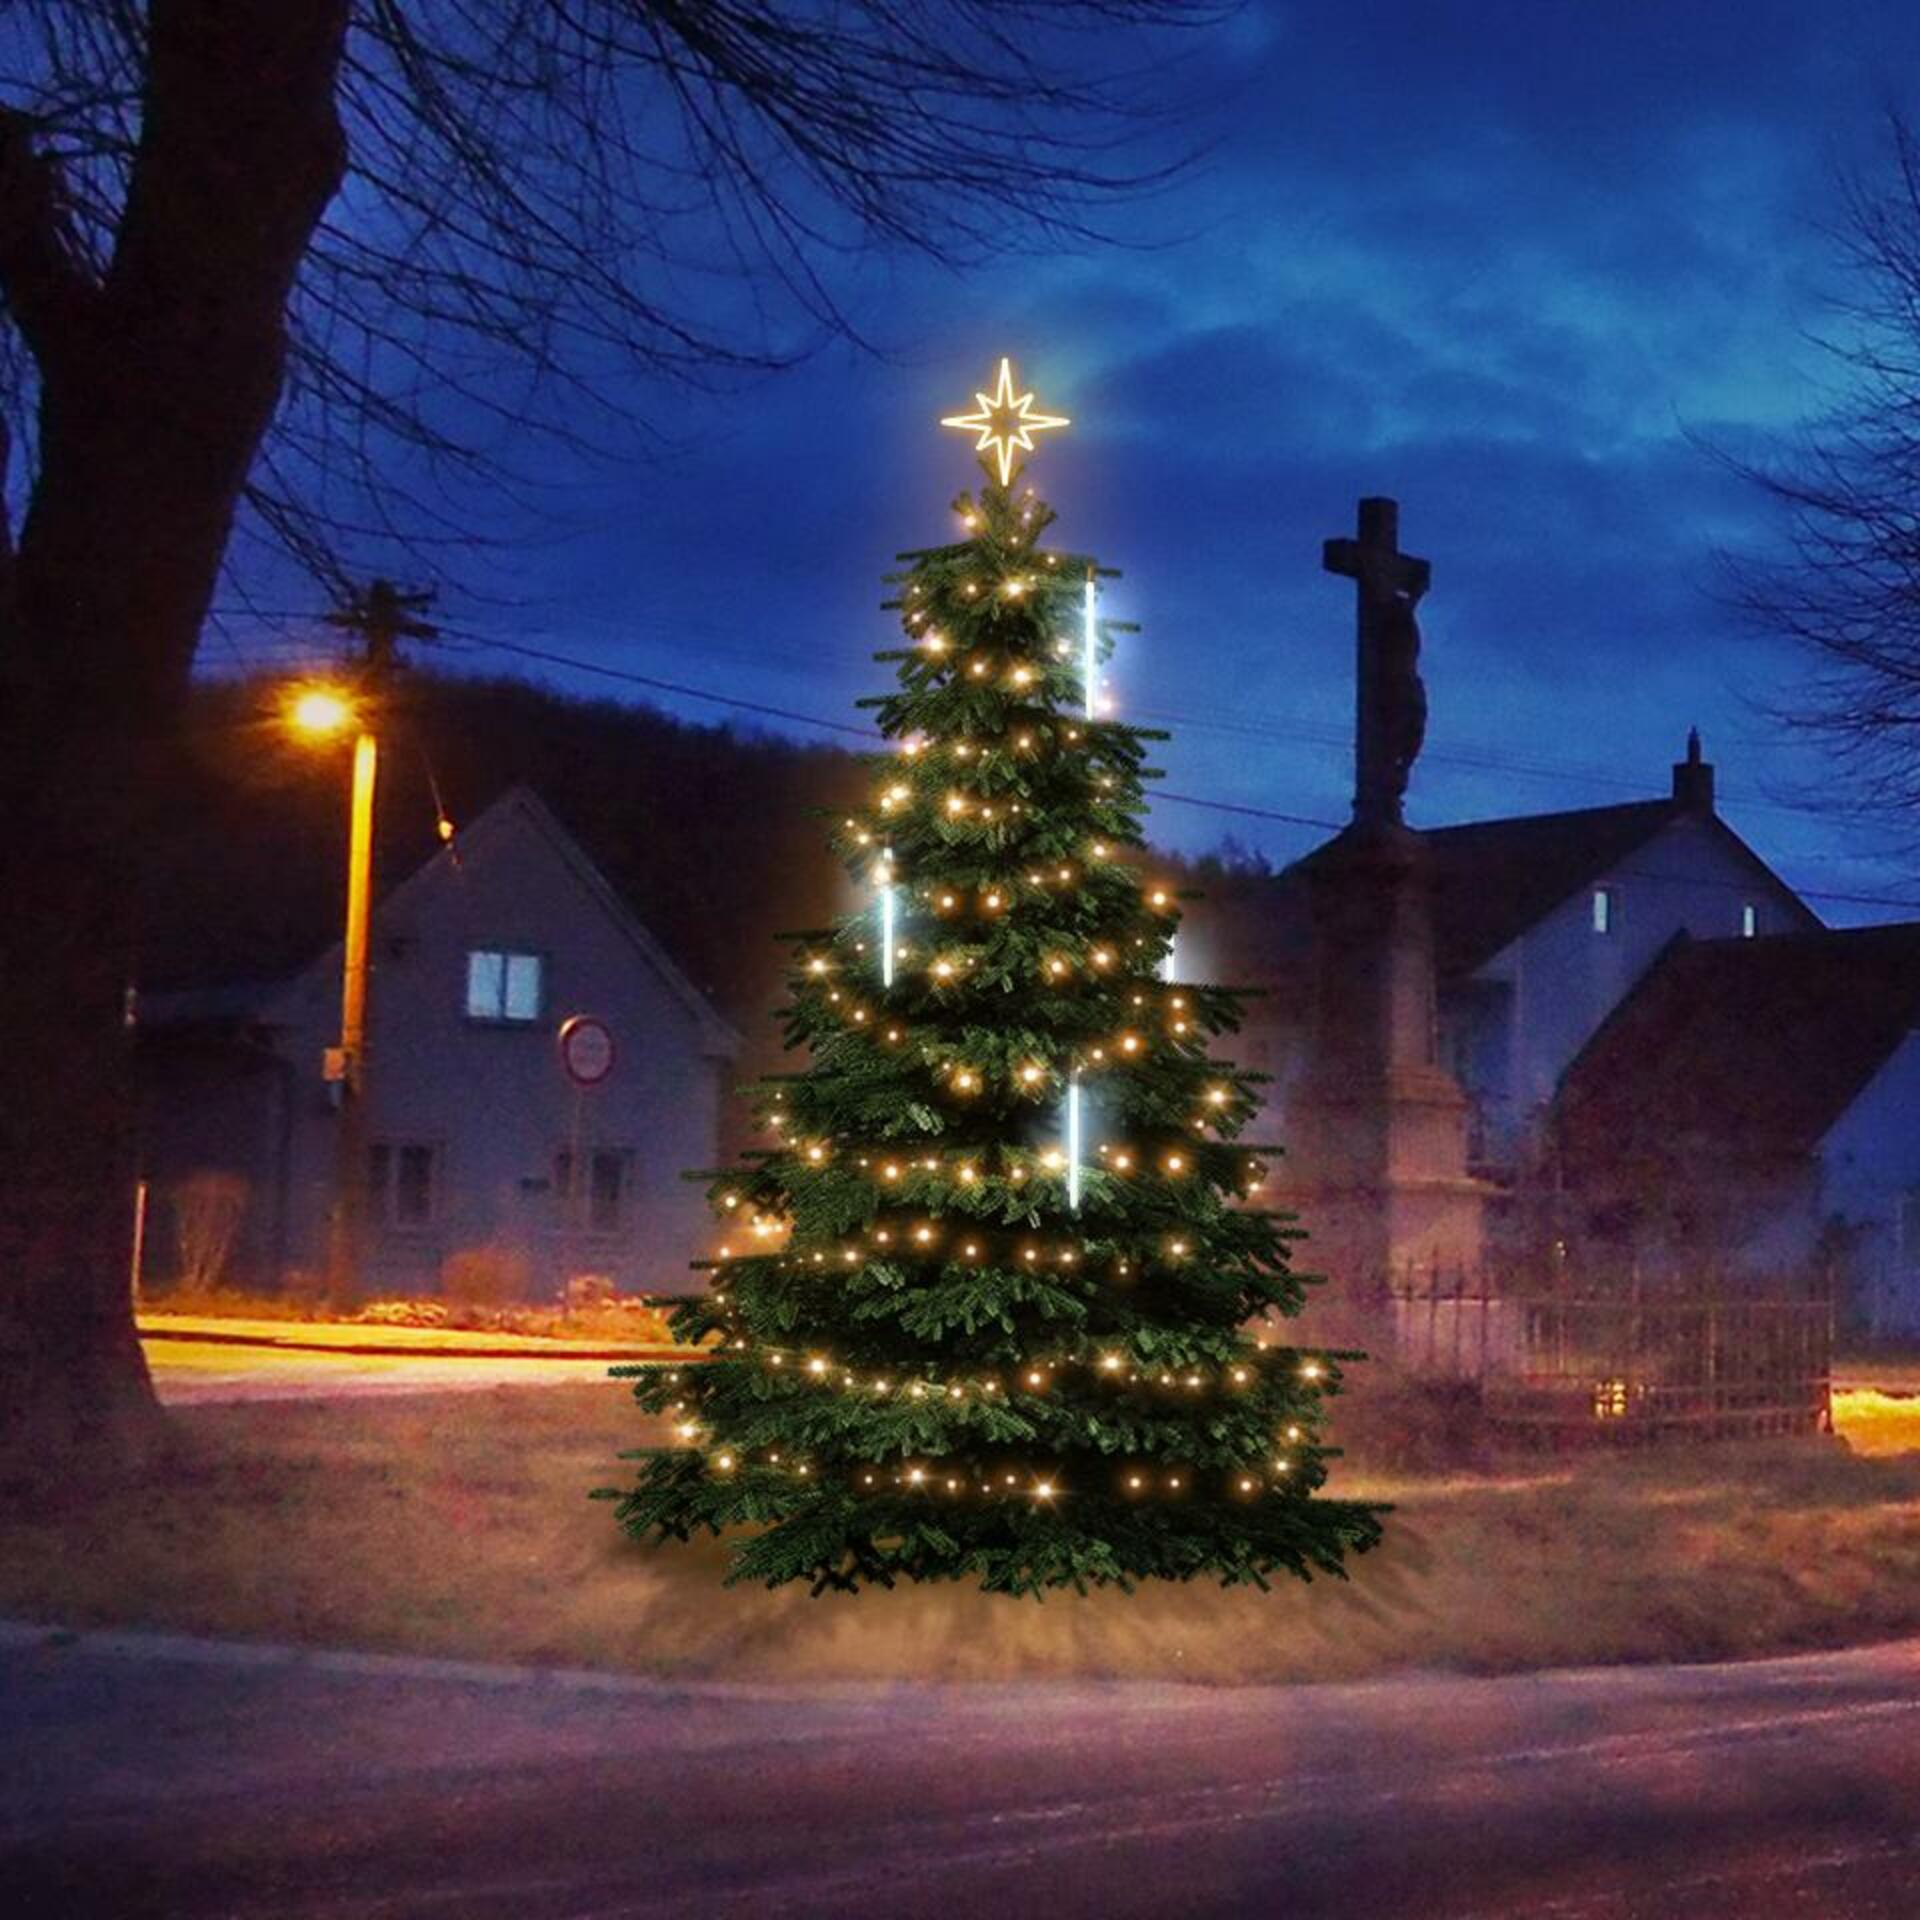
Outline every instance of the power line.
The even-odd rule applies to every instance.
[[[607,666],[519,643],[462,634],[456,637],[469,646],[506,652],[581,671],[614,681],[641,686],[736,709],[872,740],[885,738],[876,730],[772,705],[714,693],[709,690]]]
[[[1343,751],[1351,745],[1351,727],[1343,723],[1249,718],[1244,710],[1187,702],[1173,708],[1129,703],[1130,710],[1144,720],[1169,722],[1185,731],[1204,731]],[[1599,766],[1547,762],[1520,757],[1480,742],[1449,743],[1443,739],[1429,739],[1421,757],[1429,765],[1620,794],[1636,791],[1617,774]],[[1723,798],[1749,812],[1764,812],[1825,820],[1831,817],[1833,809],[1762,797],[1737,786],[1722,784]],[[755,642],[751,656],[760,662],[772,658],[812,666],[817,656],[796,646]],[[713,623],[698,623],[706,636],[703,647],[716,645]],[[474,635],[475,645],[497,644]],[[621,626],[618,638],[630,639],[628,630]],[[809,716],[807,723],[824,726],[824,722]],[[533,630],[551,638],[550,628]],[[614,623],[588,621],[611,629]],[[601,671],[581,662],[587,671]]]
[[[514,654],[621,682],[836,732],[868,741],[882,741],[887,737],[874,729],[746,699],[580,659],[552,650],[469,634],[450,635],[467,646]],[[1336,832],[1347,823],[1243,803],[1230,802],[1155,788],[1149,797],[1216,812]],[[1842,904],[1880,907],[1920,913],[1920,901],[1810,887],[1793,888],[1801,898]],[[1683,882],[1679,876],[1658,875],[1645,870],[1621,869],[1635,877],[1682,884],[1709,884],[1734,892],[1742,891],[1735,882]]]
[[[1161,788],[1154,788],[1150,797],[1155,800],[1165,800],[1215,811],[1226,812],[1295,825],[1338,831],[1347,823],[1289,813],[1243,803],[1233,803],[1177,793]]]

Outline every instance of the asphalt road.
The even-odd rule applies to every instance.
[[[1168,1686],[752,1692],[359,1661],[38,1642],[0,1636],[0,1914],[129,1920],[272,1914],[278,1920],[609,1920],[626,1915],[1099,1916],[1654,1916],[1908,1920],[1920,1913],[1920,1644],[1752,1665],[1220,1691]]]

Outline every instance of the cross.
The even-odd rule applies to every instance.
[[[1354,818],[1362,824],[1399,824],[1405,775],[1391,766],[1392,715],[1385,710],[1397,693],[1382,671],[1385,618],[1415,605],[1430,585],[1430,562],[1398,551],[1398,502],[1388,497],[1366,497],[1359,501],[1357,538],[1328,538],[1323,547],[1323,569],[1356,582],[1356,697]]]

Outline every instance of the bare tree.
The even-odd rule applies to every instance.
[[[127,1060],[120,1013],[136,940],[130,843],[236,535],[271,538],[323,579],[339,571],[342,542],[389,531],[424,540],[449,531],[419,487],[396,496],[398,476],[483,472],[506,436],[575,436],[595,405],[639,417],[637,380],[697,379],[777,365],[846,319],[835,298],[844,257],[875,245],[912,247],[950,261],[1088,234],[1101,205],[1162,177],[1138,145],[1166,72],[1139,31],[1218,18],[1193,0],[55,0],[17,0],[0,23],[0,383],[11,465],[0,551],[0,1468],[47,1471],[89,1441],[120,1457],[158,1432],[124,1294]]]
[[[1824,414],[1767,459],[1732,463],[1759,486],[1782,518],[1784,559],[1741,558],[1734,562],[1735,598],[1763,629],[1788,636],[1800,649],[1807,671],[1777,716],[1829,746],[1844,769],[1852,804],[1920,816],[1920,139],[1906,120],[1891,114],[1888,123],[1889,166],[1877,177],[1843,174],[1834,232],[1851,287],[1822,343],[1838,374],[1837,396]]]

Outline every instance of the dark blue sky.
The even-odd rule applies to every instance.
[[[1824,773],[1751,705],[1785,690],[1793,662],[1715,604],[1713,551],[1769,538],[1753,498],[1692,440],[1739,448],[1808,414],[1829,371],[1807,339],[1842,283],[1828,238],[1833,164],[1880,155],[1878,116],[1920,77],[1920,10],[1898,0],[1487,4],[1254,4],[1201,54],[1213,155],[1172,194],[1118,222],[1145,245],[950,274],[918,261],[869,265],[847,296],[882,357],[834,346],[799,368],[724,395],[663,397],[654,420],[685,447],[583,471],[548,504],[562,523],[494,582],[522,603],[464,617],[462,627],[841,720],[876,677],[867,652],[891,638],[877,583],[896,549],[947,536],[946,500],[971,476],[963,441],[934,427],[1010,352],[1043,401],[1075,417],[1029,473],[1062,516],[1058,537],[1124,568],[1113,609],[1144,623],[1115,670],[1122,714],[1172,726],[1167,785],[1183,793],[1330,820],[1345,817],[1351,590],[1319,572],[1320,538],[1348,530],[1359,493],[1398,495],[1405,543],[1434,562],[1423,620],[1433,717],[1409,812],[1425,824],[1657,794],[1691,721],[1702,726],[1732,822],[1803,887],[1920,900],[1920,876],[1885,857],[1886,835],[1800,808]],[[1230,832],[1283,858],[1320,837],[1309,828],[1161,805],[1155,832],[1194,848]],[[1833,919],[1898,917],[1890,910],[1819,900]]]

